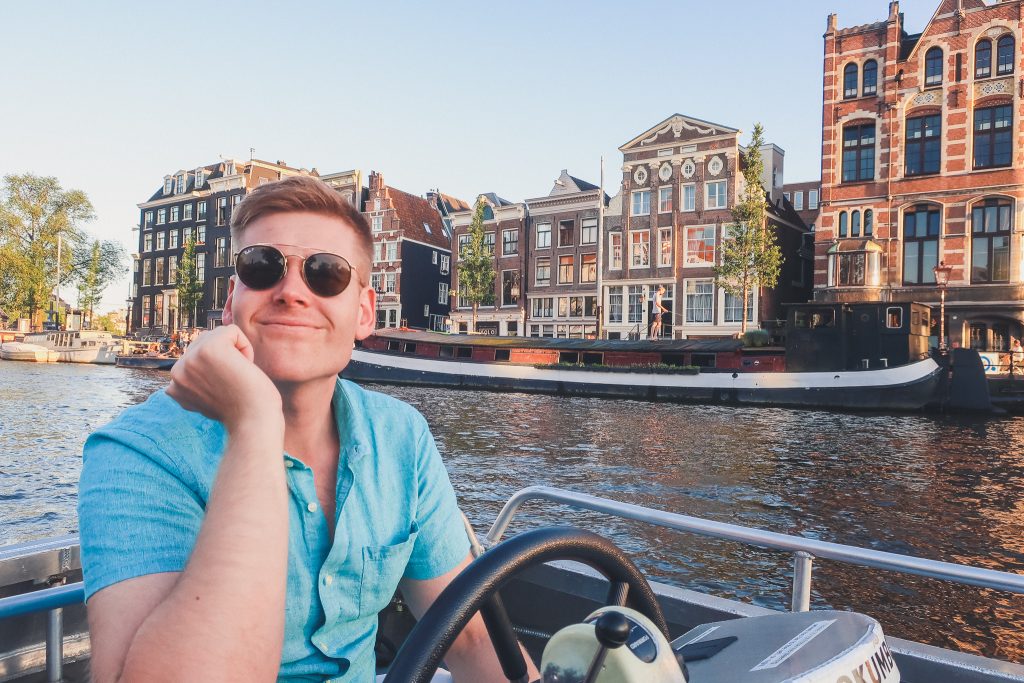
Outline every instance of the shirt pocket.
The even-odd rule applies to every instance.
[[[414,546],[419,528],[414,524],[406,539],[394,544],[379,546],[365,546],[362,550],[362,570],[359,593],[358,616],[363,617],[377,614],[388,604],[395,592],[399,582],[403,576]]]

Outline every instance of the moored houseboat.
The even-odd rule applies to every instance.
[[[98,330],[77,330],[75,331],[53,331],[25,334],[25,342],[41,346],[57,353],[57,361],[62,362],[105,364],[114,364],[116,355],[121,349],[122,342],[109,332]]]

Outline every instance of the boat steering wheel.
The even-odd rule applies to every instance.
[[[428,683],[451,645],[476,612],[481,611],[504,674],[511,681],[525,680],[526,666],[519,645],[498,594],[499,589],[511,578],[527,568],[555,560],[571,560],[587,564],[607,578],[611,584],[606,604],[632,607],[648,617],[668,639],[669,634],[664,615],[648,582],[624,552],[608,540],[594,533],[570,527],[553,527],[525,532],[499,544],[479,557],[456,577],[438,597],[412,630],[393,661],[384,683]]]

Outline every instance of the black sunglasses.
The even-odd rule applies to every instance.
[[[276,247],[265,244],[256,244],[245,247],[235,255],[235,272],[239,280],[247,287],[254,290],[265,290],[272,287],[285,277],[288,267],[288,257]],[[323,252],[301,257],[301,277],[309,289],[315,294],[321,297],[332,297],[344,292],[352,278],[353,269],[348,260],[337,254]]]

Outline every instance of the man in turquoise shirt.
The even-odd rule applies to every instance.
[[[295,177],[258,187],[235,209],[231,224],[236,268],[223,312],[224,326],[199,337],[173,369],[169,386],[89,438],[85,448],[79,507],[83,559],[92,641],[92,674],[95,681],[372,680],[376,616],[399,584],[414,614],[422,613],[470,558],[453,491],[424,419],[408,405],[337,379],[349,360],[354,341],[373,332],[376,295],[369,285],[372,236],[364,218],[318,179]],[[478,616],[445,658],[457,681],[504,680]]]

